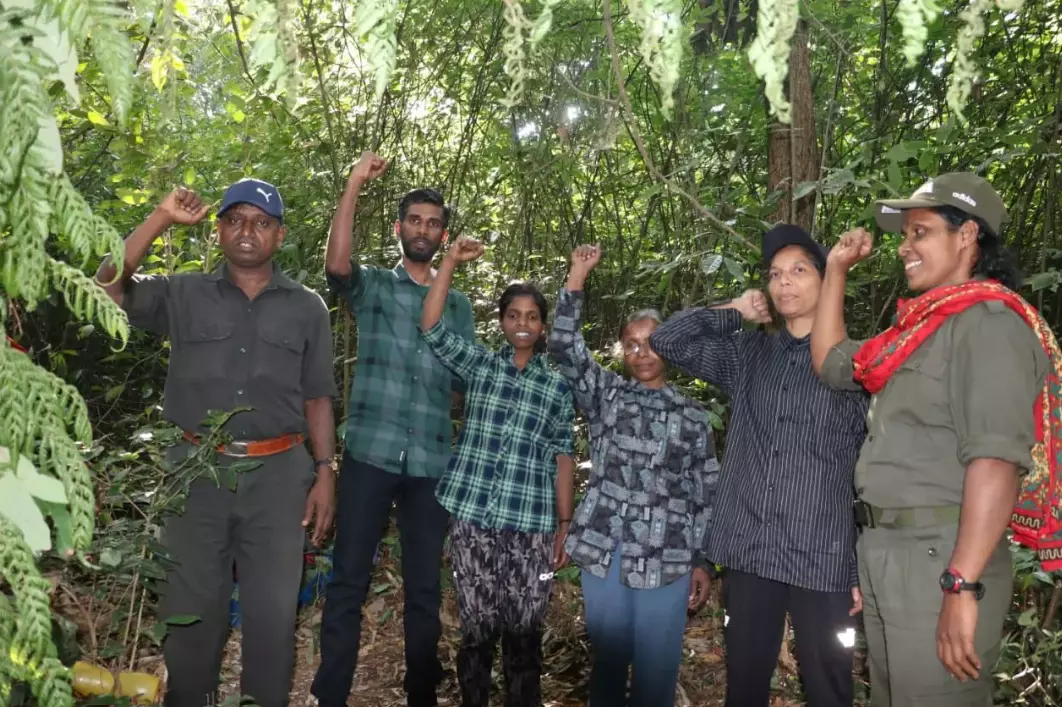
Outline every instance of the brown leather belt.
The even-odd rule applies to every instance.
[[[303,442],[306,437],[301,433],[295,433],[269,439],[254,441],[235,441],[215,447],[218,453],[233,457],[258,457],[274,455],[284,452]],[[199,436],[186,431],[183,438],[194,444],[199,444]]]

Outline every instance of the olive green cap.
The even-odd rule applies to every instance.
[[[942,174],[928,181],[920,187],[907,199],[880,200],[876,202],[876,222],[884,231],[898,233],[902,231],[903,211],[911,209],[950,206],[983,220],[994,235],[998,235],[1008,216],[1003,200],[987,180],[971,172],[959,172]]]

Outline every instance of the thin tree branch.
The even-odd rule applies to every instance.
[[[736,240],[751,250],[758,253],[761,249],[720,219],[694,196],[663,175],[653,161],[637,128],[634,112],[626,89],[614,34],[611,10],[611,0],[603,0],[603,22],[610,51],[613,72],[616,77],[618,92],[628,130],[650,174],[672,191],[686,198],[701,215]]]

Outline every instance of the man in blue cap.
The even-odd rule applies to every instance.
[[[165,707],[199,707],[217,703],[221,657],[228,630],[228,603],[232,590],[234,565],[240,584],[240,606],[243,632],[241,692],[262,707],[284,707],[288,703],[294,654],[294,632],[306,528],[313,523],[313,542],[319,543],[331,525],[334,505],[334,429],[332,401],[336,394],[329,313],[321,297],[288,278],[272,260],[285,235],[283,200],[273,184],[246,178],[228,187],[217,214],[217,235],[225,259],[213,272],[154,275],[134,274],[156,238],[176,224],[194,226],[209,212],[195,193],[181,188],[168,195],[126,240],[123,272],[116,281],[114,265],[107,258],[96,275],[99,283],[126,312],[132,325],[169,337],[171,343],[163,415],[185,431],[185,441],[167,453],[172,464],[181,462],[208,431],[204,421],[210,411],[236,411],[221,429],[233,439],[217,449],[217,466],[223,469],[239,459],[258,463],[252,470],[228,473],[230,483],[219,483],[207,473],[190,482],[184,511],[168,518],[162,539],[175,565],[167,577],[159,618],[194,615],[195,623],[169,626],[164,651],[169,675]]]

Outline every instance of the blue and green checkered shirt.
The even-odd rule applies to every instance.
[[[557,523],[555,489],[558,455],[573,455],[574,449],[573,429],[574,409],[571,392],[563,377],[549,366],[544,356],[535,355],[521,371],[513,363],[513,348],[507,344],[495,353],[454,333],[448,324],[441,321],[423,334],[423,339],[441,361],[467,383],[466,422],[446,474],[440,480],[436,493],[438,500],[455,518],[482,527],[536,533],[553,533]]]
[[[451,391],[463,391],[464,386],[435,356],[421,338],[419,329],[423,300],[429,288],[414,282],[401,264],[392,269],[355,264],[350,277],[342,279],[328,274],[329,285],[345,296],[357,323],[358,349],[345,432],[345,447],[352,458],[393,473],[404,473],[410,476],[440,478],[446,469],[452,452]],[[473,313],[470,302],[461,292],[450,289],[443,319],[459,339],[475,340]]]

